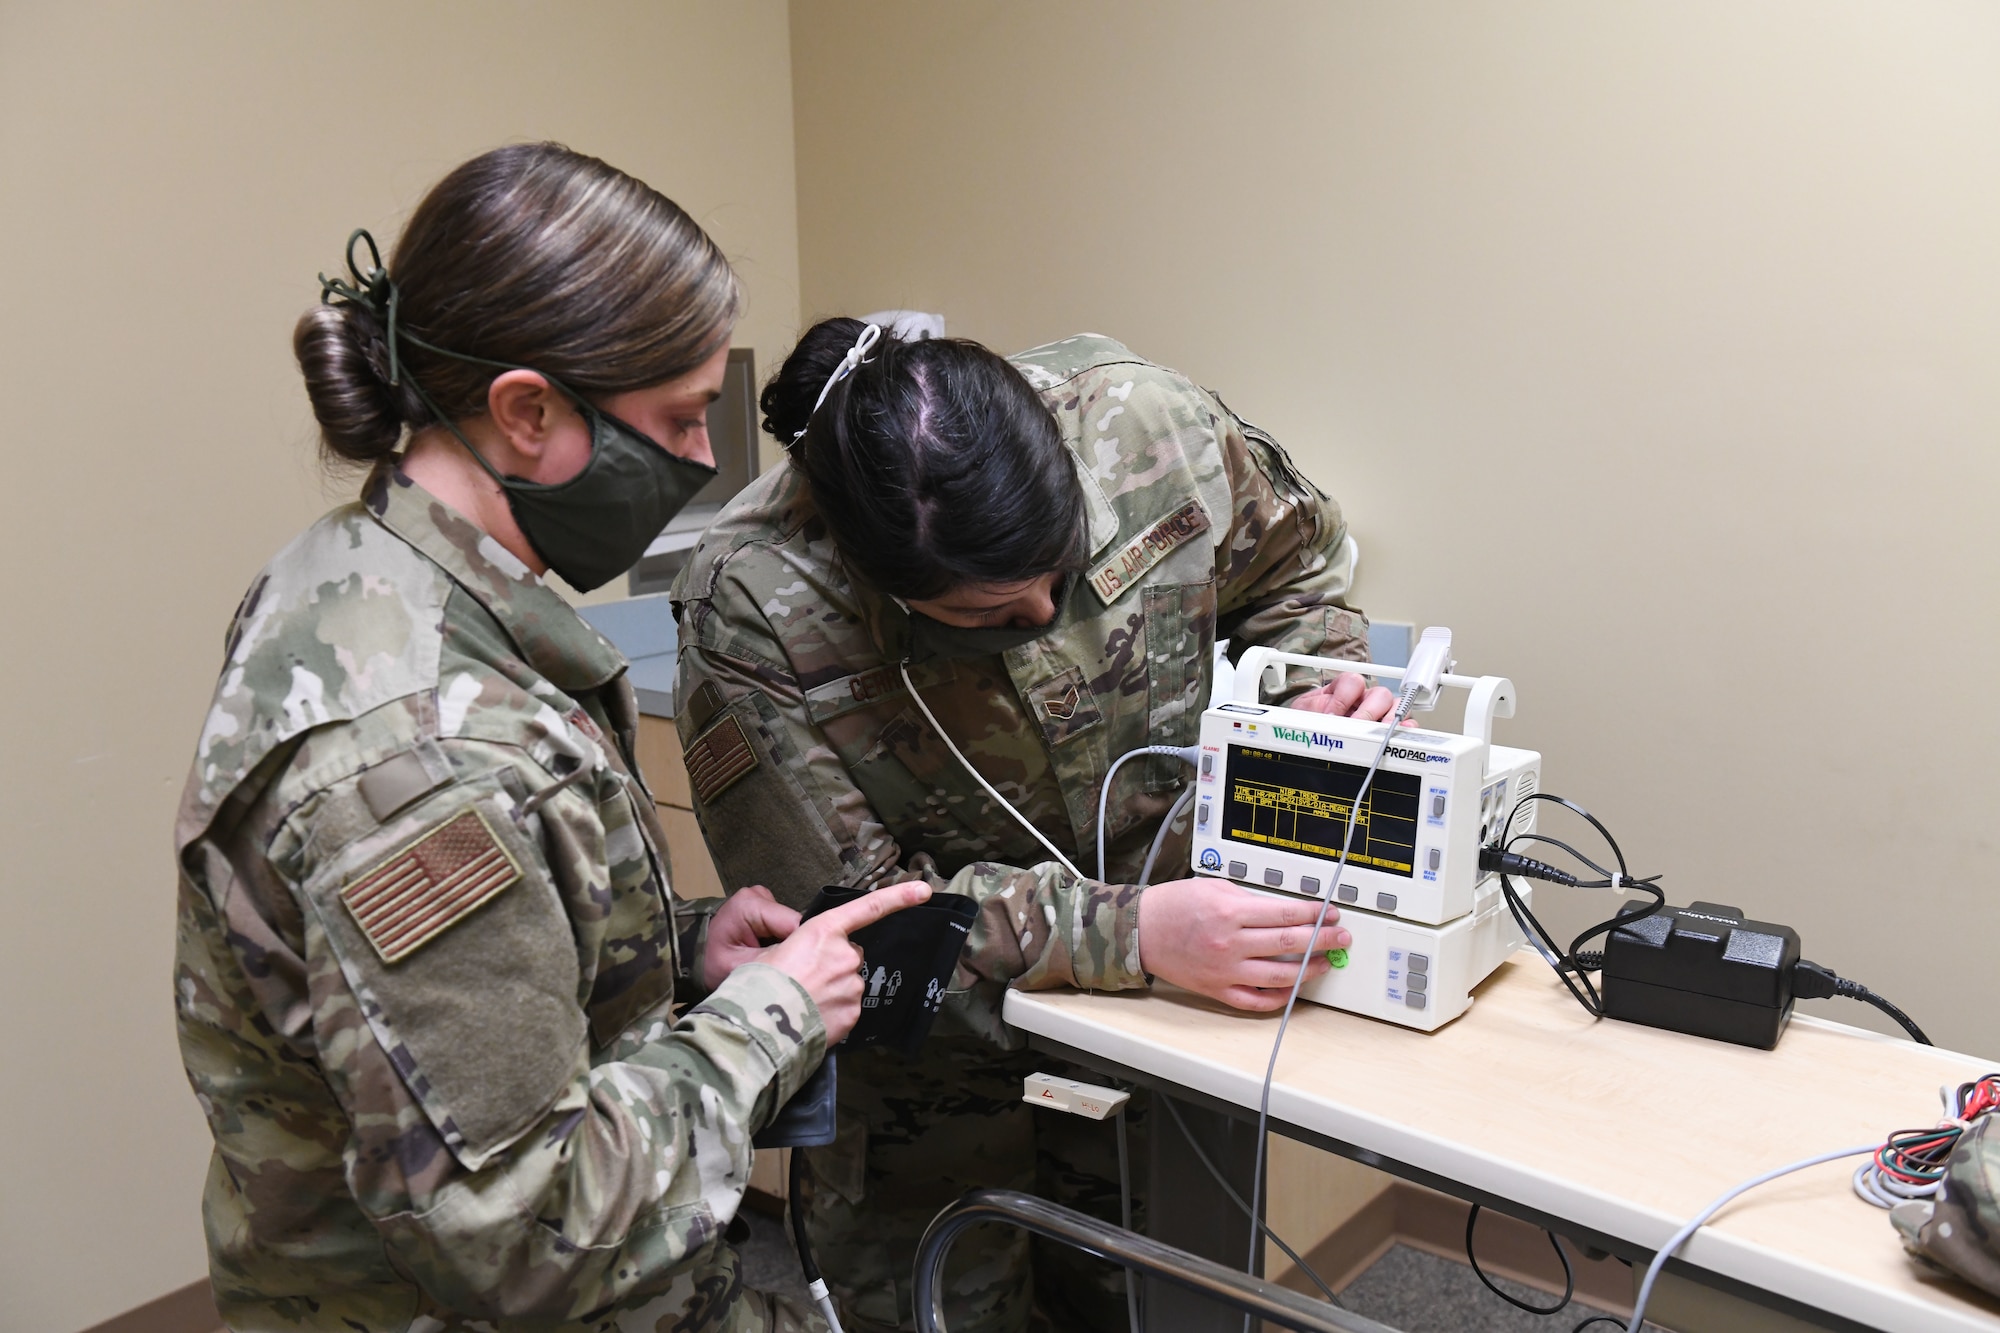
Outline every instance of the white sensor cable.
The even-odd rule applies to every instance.
[[[1006,811],[1046,849],[1052,858],[1080,880],[1087,879],[1067,857],[976,769],[962,753],[928,707],[917,690],[907,670],[908,662],[906,658],[897,665],[906,689],[932,728],[944,742],[951,753],[988,795]]]
[[[1133,758],[1148,755],[1175,756],[1192,765],[1198,763],[1199,745],[1180,747],[1160,745],[1150,745],[1134,749],[1121,756],[1111,764],[1101,787],[1097,815],[1096,843],[1098,880],[1107,882],[1106,833],[1105,827],[1108,808],[1108,797],[1115,774],[1124,763]],[[1171,808],[1166,822],[1170,822],[1173,816]]]
[[[1673,1235],[1656,1253],[1646,1272],[1635,1301],[1633,1314],[1627,1326],[1627,1333],[1639,1333],[1655,1284],[1666,1263],[1692,1235],[1726,1205],[1748,1190],[1790,1173],[1851,1156],[1874,1153],[1880,1144],[1870,1144],[1816,1155],[1764,1173],[1734,1187],[1716,1199]]]

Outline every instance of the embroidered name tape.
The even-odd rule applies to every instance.
[[[740,778],[757,767],[759,760],[744,734],[739,720],[733,715],[725,718],[695,740],[687,749],[685,759],[691,785],[698,798],[707,805]]]
[[[1146,572],[1182,543],[1209,528],[1209,520],[1197,501],[1189,501],[1178,510],[1162,519],[1146,532],[1116,552],[1088,575],[1091,586],[1105,606],[1113,603],[1140,580]]]
[[[480,812],[470,807],[369,870],[340,893],[341,900],[384,963],[394,964],[414,953],[520,879],[520,866],[496,837]]]

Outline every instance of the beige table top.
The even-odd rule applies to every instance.
[[[1795,1017],[1775,1051],[1766,1052],[1587,1016],[1537,956],[1523,952],[1486,981],[1469,1013],[1431,1035],[1301,1002],[1286,1036],[1269,1105],[1275,1127],[1296,1126],[1652,1251],[1716,1196],[1741,1181],[1806,1156],[1880,1140],[1891,1130],[1932,1124],[1940,1115],[1939,1087],[1972,1079],[1992,1068],[1968,1057],[1813,1018]],[[1849,1185],[1857,1158],[1808,1169],[1762,1186],[1730,1205],[1680,1252],[1691,1265],[1887,1331],[2000,1330],[2000,1304],[1961,1284],[1931,1276],[1905,1255],[1885,1212],[1860,1202]],[[1255,1108],[1277,1021],[1164,987],[1149,993],[1011,992],[1005,1004],[1007,1022],[1045,1039],[1239,1106]]]

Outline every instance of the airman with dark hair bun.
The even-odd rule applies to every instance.
[[[1368,624],[1347,602],[1352,553],[1338,506],[1302,476],[1277,443],[1185,378],[1101,336],[1083,335],[1007,358],[968,341],[903,341],[847,319],[812,328],[763,394],[767,428],[791,454],[721,512],[673,589],[682,623],[679,717],[702,826],[726,885],[763,884],[795,906],[824,884],[882,887],[916,878],[982,905],[934,1034],[915,1063],[864,1051],[842,1058],[840,1141],[808,1152],[809,1225],[820,1264],[856,1333],[909,1327],[909,1273],[919,1235],[938,1209],[972,1187],[1030,1188],[1118,1218],[1102,1126],[1038,1122],[1020,1100],[1021,1077],[1039,1067],[1000,1017],[1007,987],[1143,988],[1155,975],[1248,1009],[1281,1005],[1298,966],[1272,960],[1291,930],[1295,958],[1318,908],[1187,875],[1188,822],[1168,815],[1186,791],[1186,766],[1167,756],[1123,766],[1111,791],[1107,871],[1095,868],[1098,796],[1110,762],[1135,747],[1195,742],[1217,639],[1365,661]],[[1026,1328],[1032,1301],[1060,1328],[1124,1329],[1127,1315],[1116,1270],[1053,1247],[1047,1253],[997,1228],[961,1241],[946,1313],[951,1327],[989,1333]],[[1321,688],[1301,676],[1295,706],[1381,717],[1391,700],[1345,673]],[[1165,881],[1140,883],[1157,837]]]

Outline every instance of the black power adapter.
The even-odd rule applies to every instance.
[[[1576,969],[1600,972],[1601,1015],[1763,1049],[1773,1049],[1797,1000],[1839,997],[1861,1000],[1888,1015],[1917,1043],[1930,1045],[1930,1038],[1894,1004],[1862,985],[1801,957],[1799,936],[1792,927],[1745,919],[1739,908],[1699,902],[1683,908],[1633,906],[1627,919],[1610,932],[1604,954],[1582,953],[1573,958]]]
[[[1932,1044],[1918,1026],[1896,1006],[1864,986],[1801,957],[1800,935],[1790,926],[1747,920],[1739,908],[1699,901],[1681,909],[1666,905],[1654,877],[1641,880],[1622,874],[1590,885],[1554,866],[1489,845],[1480,849],[1481,870],[1497,872],[1516,919],[1573,993],[1591,1014],[1763,1049],[1774,1048],[1798,999],[1841,997],[1862,1000],[1890,1016],[1916,1043]],[[1653,904],[1627,904],[1618,917],[1589,928],[1563,953],[1511,888],[1510,875],[1581,888],[1613,887],[1621,881],[1653,894]],[[1580,950],[1584,941],[1609,931],[1604,952]],[[1587,974],[1600,973],[1593,987]]]
[[[1747,920],[1738,908],[1698,901],[1684,908],[1662,907],[1609,932],[1599,980],[1604,1016],[1764,1049],[1773,1049],[1790,1016],[1795,998],[1793,976],[1801,957],[1800,937],[1792,927]]]

